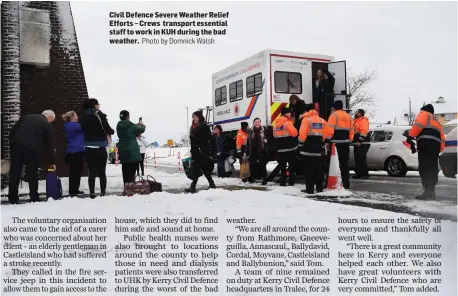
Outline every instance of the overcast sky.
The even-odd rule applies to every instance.
[[[412,97],[413,109],[418,110],[425,101],[431,101],[442,95],[456,110],[457,92],[457,2],[451,2],[240,2],[90,2],[71,2],[72,8],[89,94],[99,99],[114,128],[117,124],[119,111],[123,109],[129,110],[135,123],[141,115],[147,128],[145,135],[148,140],[163,143],[170,138],[177,140],[186,128],[186,105],[190,114],[198,108],[212,104],[211,74],[264,49],[274,49],[335,56],[335,60],[346,60],[351,72],[355,72],[378,68],[378,78],[366,90],[376,95],[379,105],[375,120],[382,121],[393,120],[396,115],[399,119],[408,107],[408,98]],[[230,11],[228,34],[218,38],[215,45],[109,45],[109,15],[111,11],[150,12],[191,12]]]

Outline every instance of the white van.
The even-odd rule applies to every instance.
[[[440,154],[439,163],[444,176],[451,178],[456,178],[457,170],[457,137],[458,131],[456,126],[453,130],[446,135],[446,140],[445,147],[444,151]]]
[[[335,61],[333,56],[273,50],[265,50],[236,63],[212,75],[213,105],[213,125],[221,125],[224,134],[230,142],[227,146],[235,148],[235,136],[240,127],[242,122],[247,121],[250,126],[255,118],[259,118],[264,126],[269,128],[280,115],[282,108],[289,105],[289,97],[294,94],[307,103],[313,103],[313,79],[320,67],[331,72],[335,80],[334,88],[335,100],[341,100],[344,104],[344,110],[348,105],[348,100],[346,86],[346,61]],[[330,106],[318,106],[322,109],[330,109]]]

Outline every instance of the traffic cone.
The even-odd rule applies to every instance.
[[[334,190],[341,189],[342,187],[340,172],[339,163],[337,153],[337,149],[335,145],[336,144],[332,144],[330,161],[328,178],[327,187],[328,190]]]

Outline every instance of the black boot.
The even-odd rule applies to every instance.
[[[192,193],[196,193],[196,186],[197,182],[193,181],[191,185],[188,189],[185,189],[185,192]]]
[[[215,184],[213,180],[212,180],[210,181],[209,182],[209,189],[216,189],[216,188]]]
[[[436,198],[435,191],[435,186],[427,185],[424,186],[424,191],[422,195],[417,196],[414,198],[421,200],[434,199]]]

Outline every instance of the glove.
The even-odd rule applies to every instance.
[[[411,145],[413,144],[413,138],[409,136],[408,138],[407,136],[406,142]]]
[[[414,154],[417,152],[416,146],[414,142],[412,142],[410,143],[411,147],[411,151],[413,155]]]

